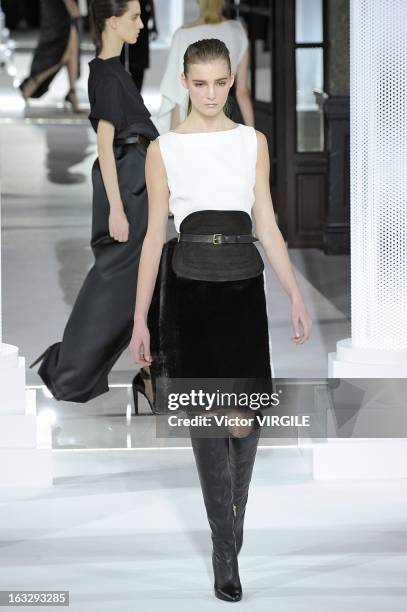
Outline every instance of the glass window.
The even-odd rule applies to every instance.
[[[324,150],[324,121],[323,106],[325,95],[323,92],[323,48],[296,48],[296,102],[297,124],[297,149],[299,152],[312,151],[320,151]]]
[[[296,34],[296,43],[323,43],[323,11],[322,0],[296,0],[296,22],[295,26]]]

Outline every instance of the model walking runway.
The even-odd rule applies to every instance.
[[[43,360],[38,372],[55,398],[61,400],[84,402],[108,391],[108,374],[116,361],[131,339],[138,266],[141,248],[147,225],[147,196],[145,180],[145,156],[148,145],[158,134],[132,78],[121,64],[119,55],[113,54],[123,45],[123,41],[133,42],[143,24],[139,18],[131,21],[130,27],[127,21],[130,10],[126,2],[116,1],[116,15],[125,20],[122,32],[107,30],[104,46],[100,46],[98,56],[89,63],[90,71],[88,86],[91,109],[89,119],[98,136],[99,158],[95,161],[92,171],[93,192],[91,245],[95,261],[81,288],[66,326],[62,340],[50,346],[42,356]],[[95,0],[92,5],[94,21],[101,33],[106,26],[106,2]]]
[[[75,0],[40,0],[40,12],[41,26],[39,40],[34,53],[29,76],[19,85],[24,98],[39,98],[45,93],[63,65],[67,66],[69,81],[69,90],[64,101],[70,104],[74,112],[79,112],[79,108],[75,90],[75,84],[80,74],[80,61],[79,28],[80,11]]]
[[[189,94],[189,114],[176,130],[163,134],[149,147],[146,163],[146,174],[149,199],[149,222],[140,260],[133,334],[130,347],[135,361],[150,368],[153,392],[151,402],[162,413],[178,379],[183,381],[185,395],[204,389],[214,381],[228,393],[227,379],[237,381],[240,392],[272,392],[272,383],[266,303],[263,280],[263,262],[254,244],[251,215],[253,209],[257,234],[282,283],[292,299],[293,342],[302,344],[310,333],[310,319],[298,287],[282,236],[276,225],[270,193],[267,139],[252,127],[236,124],[225,116],[224,108],[233,79],[228,49],[222,41],[213,38],[200,40],[188,46],[184,56],[182,81]],[[243,523],[260,432],[260,423],[254,418],[248,426],[238,419],[249,411],[235,404],[214,407],[211,417],[224,408],[238,418],[225,431],[197,431],[190,425],[191,441],[213,543],[212,558],[215,596],[225,601],[235,602],[243,598],[239,574],[238,558],[243,542]],[[168,208],[173,212],[179,240],[165,243]],[[183,404],[186,412],[205,411],[187,398]]]

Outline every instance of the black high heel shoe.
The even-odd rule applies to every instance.
[[[150,372],[142,368],[132,381],[133,397],[135,411],[135,415],[139,415],[138,404],[138,393],[142,394],[146,399],[152,412],[154,412],[153,407],[153,401],[147,396],[145,389],[146,386],[144,382],[146,380],[151,380]]]
[[[37,78],[35,77],[27,77],[20,83],[19,88],[20,91],[22,96],[26,102],[27,102],[32,95],[35,91],[36,87],[35,87],[29,95],[27,95],[26,90],[30,84],[33,84],[34,86],[38,86],[39,82]]]
[[[46,354],[48,350],[48,347],[30,366],[29,364],[29,368],[31,369],[40,362],[42,361]]]
[[[81,112],[78,102],[75,90],[71,88],[68,92],[64,99],[66,104],[71,106],[71,111],[76,114],[80,114]]]

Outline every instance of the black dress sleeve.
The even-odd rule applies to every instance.
[[[119,79],[113,75],[106,75],[106,77],[100,82],[96,86],[90,112],[89,118],[97,120],[103,119],[113,124],[117,131],[123,130],[127,126],[124,104],[123,86]]]

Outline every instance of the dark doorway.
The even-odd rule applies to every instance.
[[[228,16],[240,18],[246,24],[250,43],[250,81],[256,119],[256,127],[268,137],[270,156],[270,184],[274,207],[277,214],[279,226],[290,247],[322,247],[322,235],[327,187],[328,160],[326,147],[324,105],[326,98],[326,0],[253,0],[228,3]]]

